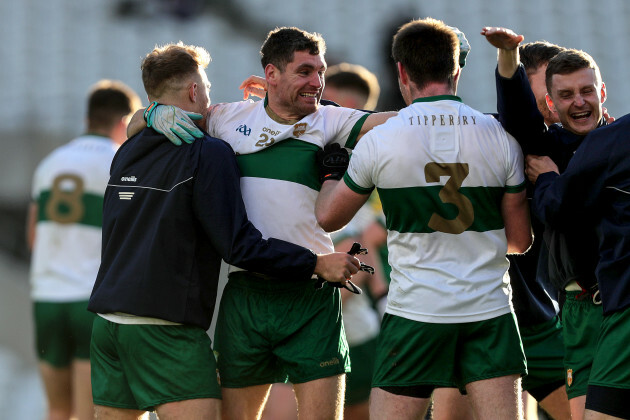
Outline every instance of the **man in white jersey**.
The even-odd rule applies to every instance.
[[[524,187],[523,159],[518,143],[501,128],[497,121],[465,105],[455,96],[460,69],[458,65],[459,45],[456,34],[440,21],[429,18],[406,23],[393,38],[392,54],[397,64],[401,93],[408,105],[398,116],[367,133],[355,149],[343,182],[325,181],[317,201],[316,214],[320,225],[329,231],[338,229],[346,223],[377,186],[386,218],[389,257],[392,268],[387,310],[382,323],[370,401],[370,414],[379,419],[418,419],[426,412],[432,391],[440,387],[455,387],[468,392],[476,418],[517,419],[519,394],[515,382],[526,370],[519,335],[509,303],[506,253],[523,253],[531,244],[531,231]]]
[[[209,134],[227,141],[235,151],[242,176],[241,183],[243,197],[249,218],[265,237],[283,239],[306,247],[318,254],[333,252],[333,245],[329,235],[317,224],[314,213],[315,202],[320,186],[315,154],[328,143],[337,143],[351,149],[364,132],[389,118],[392,114],[370,114],[347,108],[318,105],[324,86],[325,58],[325,43],[322,37],[296,28],[279,28],[270,32],[261,49],[262,63],[269,90],[264,101],[228,103],[211,106],[207,116]],[[214,347],[222,386],[223,412],[227,418],[256,418],[260,416],[272,383],[290,381],[294,386],[300,414],[303,418],[341,418],[342,414],[345,374],[349,369],[348,349],[342,323],[339,291],[333,287],[314,288],[315,280],[288,282],[232,267],[221,301],[217,322]],[[173,121],[172,107],[157,106],[147,117],[148,125],[164,127],[167,120]],[[192,142],[193,138],[172,122],[163,132],[169,136],[174,129]],[[129,132],[136,133],[141,126],[132,122]]]
[[[87,133],[56,149],[38,165],[33,179],[32,196],[28,219],[28,242],[33,252],[31,270],[31,295],[34,305],[37,354],[48,403],[49,418],[62,419],[93,419],[93,412],[90,379],[89,353],[93,314],[87,311],[87,305],[100,263],[103,196],[109,179],[109,169],[116,150],[126,139],[127,124],[132,114],[141,107],[140,99],[129,87],[118,81],[102,80],[93,87],[89,96],[87,111]]]

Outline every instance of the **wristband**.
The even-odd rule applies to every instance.
[[[155,110],[160,104],[156,101],[153,101],[145,110],[143,114],[144,121],[147,123],[147,127],[151,127],[150,118],[152,114]]]

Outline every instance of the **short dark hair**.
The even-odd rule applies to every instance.
[[[412,81],[421,89],[431,82],[448,82],[451,87],[454,83],[454,77],[459,67],[459,40],[455,32],[441,21],[431,18],[419,20],[414,20],[403,25],[394,36],[392,47],[392,56],[395,62],[400,62],[404,67]]]
[[[375,108],[380,92],[380,88],[377,77],[364,67],[359,65],[346,63],[340,63],[327,68],[325,75],[325,81],[326,85],[342,89],[347,89],[358,93],[366,98],[366,103],[364,108],[370,110]]]
[[[537,71],[542,66],[547,64],[552,58],[565,49],[565,48],[559,46],[543,40],[544,41],[538,41],[522,44],[519,47],[519,51],[520,59],[528,75]]]
[[[307,51],[312,55],[325,54],[326,48],[325,42],[322,36],[317,33],[310,33],[295,27],[281,27],[270,31],[260,50],[262,68],[265,69],[268,64],[272,64],[280,70],[284,72],[286,65],[292,61],[296,51]]]
[[[124,117],[129,117],[138,109],[142,106],[139,98],[135,91],[122,82],[114,80],[109,80],[105,79],[98,82],[90,89],[88,100],[87,114],[88,124],[88,130],[110,130]]]
[[[197,72],[200,67],[204,69],[207,67],[211,59],[209,53],[202,47],[184,44],[180,42],[176,44],[169,44],[162,46],[156,46],[153,51],[146,55],[141,64],[142,75],[142,79],[147,95],[152,98],[157,98],[163,95],[167,89],[171,89],[176,85],[181,82],[182,76],[186,76]]]
[[[547,90],[550,94],[552,91],[552,79],[553,75],[558,74],[564,75],[572,73],[582,69],[594,69],[597,83],[601,84],[602,80],[600,71],[594,59],[588,54],[582,50],[570,49],[565,49],[552,58],[548,63],[545,75],[545,79]]]

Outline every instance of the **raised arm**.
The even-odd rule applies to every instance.
[[[525,71],[519,60],[518,46],[523,39],[523,35],[518,35],[506,28],[486,27],[481,32],[486,38],[490,44],[498,48],[498,60],[496,74],[497,105],[498,119],[506,130],[517,139],[525,154],[532,153],[542,155],[547,154],[545,137],[547,130],[543,117],[538,109],[535,97],[532,91]]]
[[[520,63],[518,46],[523,41],[524,37],[515,33],[510,29],[498,27],[484,27],[481,32],[486,38],[489,43],[498,49],[498,71],[500,76],[507,78],[511,78],[515,73]]]

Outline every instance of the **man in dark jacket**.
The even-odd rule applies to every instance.
[[[568,50],[561,52],[549,61],[545,75],[548,108],[557,112],[560,123],[547,127],[537,107],[524,70],[519,61],[518,45],[524,38],[505,28],[484,28],[482,32],[491,44],[499,49],[497,73],[497,90],[499,118],[504,127],[518,140],[526,154],[549,156],[563,172],[586,135],[597,128],[606,124],[602,105],[606,98],[606,90],[596,63],[590,56],[582,51]],[[593,231],[579,229],[561,231],[551,224],[545,226],[545,242],[549,249],[549,278],[556,287],[566,292],[566,300],[563,306],[563,320],[565,352],[566,386],[573,418],[582,418],[589,376],[596,342],[595,338],[601,324],[602,315],[601,306],[596,304],[597,290],[595,271],[598,257],[596,236]]]
[[[559,176],[558,169],[547,156],[531,160],[528,174],[536,183],[534,209],[542,220],[562,230],[571,230],[579,227],[580,231],[596,231],[599,239],[599,259],[595,273],[599,284],[604,317],[596,338],[597,344],[588,385],[585,419],[630,418],[630,409],[627,402],[630,397],[630,348],[630,263],[630,179],[630,116],[626,115],[611,125],[593,132],[584,139],[565,171]]]
[[[159,416],[185,418],[220,418],[220,392],[210,340],[206,333],[214,310],[221,260],[255,272],[270,276],[304,281],[316,273],[327,280],[344,284],[359,268],[359,261],[343,252],[318,256],[308,249],[274,238],[266,240],[248,220],[240,190],[240,173],[231,147],[221,140],[207,136],[179,149],[151,128],[146,128],[122,146],[113,161],[104,203],[102,262],[88,307],[99,315],[95,320],[91,351],[94,359],[92,370],[93,394],[97,418],[135,418],[143,412],[156,410]],[[150,101],[179,107],[189,112],[204,113],[209,105],[209,84],[205,71],[211,57],[204,48],[179,44],[155,48],[142,62],[142,78]]]

